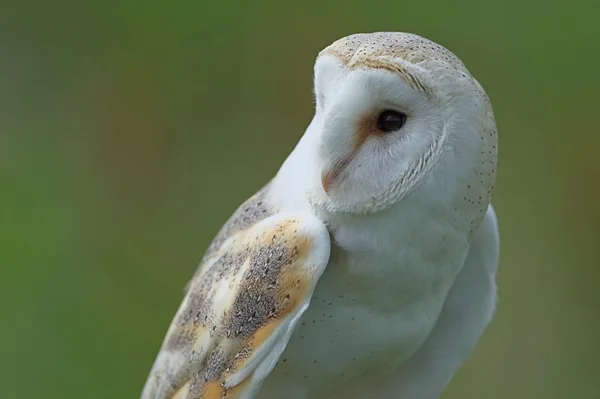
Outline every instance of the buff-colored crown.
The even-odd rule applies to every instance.
[[[463,63],[451,52],[445,48],[429,40],[414,34],[397,32],[378,32],[376,33],[364,33],[347,36],[336,41],[321,51],[319,55],[329,54],[334,56],[345,64],[351,66],[367,58],[385,57],[400,58],[412,63],[418,63],[423,61],[436,60],[444,61],[449,67],[464,73],[469,73]]]

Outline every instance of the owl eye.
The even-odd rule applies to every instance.
[[[378,129],[382,131],[387,133],[392,132],[398,130],[403,127],[405,123],[407,118],[406,114],[399,112],[390,110],[386,110],[381,113],[378,118],[377,125]]]

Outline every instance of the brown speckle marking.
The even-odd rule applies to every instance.
[[[217,251],[227,239],[237,232],[245,230],[260,221],[272,215],[275,211],[269,208],[265,201],[266,194],[269,190],[270,182],[253,196],[243,203],[233,214],[223,226],[214,239],[207,250],[203,258],[202,264]]]
[[[169,337],[166,343],[166,347],[171,350],[175,351],[182,348],[186,348],[194,344],[198,338],[205,330],[202,326],[194,323],[187,323],[179,326],[175,326],[175,330],[173,332]]]
[[[290,313],[294,311],[312,286],[309,266],[304,264],[306,255],[311,251],[313,243],[311,238],[298,233],[299,219],[289,219],[273,224],[268,228],[252,226],[235,234],[233,240],[223,240],[225,247],[215,250],[215,257],[194,279],[184,304],[180,309],[174,320],[164,346],[164,350],[176,353],[193,362],[196,372],[185,377],[179,373],[171,372],[165,376],[173,388],[173,394],[189,398],[232,398],[241,395],[252,376],[234,389],[226,390],[222,384],[228,378],[247,365],[250,358],[272,335],[274,331]],[[185,396],[183,388],[174,391],[186,383],[188,387]]]
[[[461,61],[451,52],[442,46],[417,35],[398,32],[376,32],[378,33],[359,34],[351,35],[340,39],[321,51],[319,55],[332,55],[349,68],[353,69],[363,67],[387,70],[400,76],[414,89],[429,94],[433,93],[420,79],[393,60],[399,58],[414,64],[430,62],[444,63],[448,69],[452,69],[470,76],[469,72]]]

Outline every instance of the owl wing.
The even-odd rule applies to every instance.
[[[330,249],[329,233],[323,223],[310,214],[289,214],[279,213],[218,241],[222,241],[211,257],[205,259],[190,284],[184,299],[171,324],[141,395],[141,399],[208,398],[253,398],[274,367],[285,348],[298,321],[309,305],[314,289],[329,259]]]

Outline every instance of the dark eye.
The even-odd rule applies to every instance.
[[[406,121],[407,117],[404,113],[399,112],[395,111],[387,110],[381,113],[378,119],[377,123],[377,127],[384,132],[388,133],[394,131],[398,130],[403,127]]]

